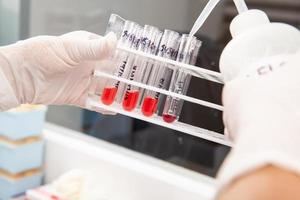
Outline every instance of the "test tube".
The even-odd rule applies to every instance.
[[[109,19],[105,35],[111,32],[115,33],[118,39],[120,39],[122,35],[123,29],[124,31],[125,22],[126,20],[115,14],[112,14]],[[103,89],[102,85],[107,83],[107,78],[105,81],[104,78],[95,77],[93,80],[95,87],[96,88],[91,88],[89,92],[93,95],[94,94],[101,96],[103,91]],[[108,71],[115,70],[113,69],[109,69]],[[114,65],[112,65],[112,68],[116,66]]]
[[[176,59],[180,42],[180,34],[176,32],[169,30],[165,30],[161,41],[159,49],[158,56],[174,60]],[[168,65],[160,62],[156,62],[152,70],[148,83],[150,85],[162,89],[168,89],[171,79],[173,71]],[[157,110],[158,104],[160,97],[160,93],[148,90],[145,93],[143,101],[141,110],[144,115],[149,117],[153,115]]]
[[[115,14],[111,14],[110,18],[109,19],[105,34],[105,35],[111,32],[112,32],[116,34],[118,39],[121,38],[122,32],[123,32],[126,20]]]
[[[176,61],[194,65],[196,62],[198,53],[201,46],[201,42],[194,37],[187,35],[183,35],[182,37],[178,55]],[[191,77],[191,73],[186,70],[178,68],[174,71],[170,87],[170,91],[180,94],[186,95],[190,83]],[[182,110],[183,104],[184,104],[184,100],[174,97],[168,96],[166,100],[163,112],[163,120],[168,123],[171,123],[178,119]]]
[[[137,50],[140,48],[141,40],[142,42],[143,27],[139,26],[138,26],[135,32],[135,36],[136,36],[131,47],[131,49]],[[128,56],[126,63],[124,63],[125,70],[124,71],[122,77],[124,78],[128,78],[131,71],[131,68],[133,63],[135,59],[135,54],[129,53]],[[123,99],[123,95],[125,91],[126,84],[122,82],[118,82],[118,91],[115,98],[115,102],[119,103],[119,104],[121,103]]]
[[[145,26],[143,32],[142,37],[139,48],[138,49],[139,51],[151,54],[156,54],[161,38],[162,34],[160,30],[157,28],[152,26],[146,25]],[[152,64],[151,60],[139,56],[135,56],[133,57],[132,58],[132,63],[130,63],[130,69],[131,69],[128,76],[129,80],[135,81],[138,82],[143,82],[144,79],[145,81],[145,71],[149,71],[148,69],[152,67],[151,62]],[[139,99],[140,93],[140,88],[136,86],[130,84],[126,84],[125,90],[123,98],[122,103],[124,110],[131,111],[137,106],[137,103]]]
[[[137,35],[139,32],[140,27],[137,23],[129,21],[125,21],[124,27],[122,33],[118,42],[118,46],[121,46],[131,48],[134,44],[138,37]],[[110,105],[114,102],[120,83],[120,81],[112,80],[108,80],[104,88],[101,96],[101,100],[104,104],[109,105]],[[115,54],[113,59],[113,63],[115,63],[117,67],[114,73],[115,76],[122,77],[126,75],[126,65],[129,54],[128,52],[117,50]]]
[[[156,61],[152,59],[148,59],[147,61],[147,65],[144,70],[141,77],[141,83],[146,84],[148,84],[149,80],[151,76],[151,73],[153,69],[156,62]],[[149,54],[156,55],[157,55],[159,51],[159,47],[162,40],[163,32],[160,31],[155,38],[155,40],[151,45],[152,52]],[[137,107],[140,108],[145,92],[145,90],[144,88],[140,88],[140,93],[138,102]]]

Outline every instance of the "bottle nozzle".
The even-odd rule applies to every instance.
[[[212,11],[221,0],[209,0],[209,1],[194,24],[191,30],[189,35],[193,37],[202,26],[208,17],[211,13]],[[239,13],[242,13],[248,10],[247,6],[244,0],[233,0],[236,6]]]
[[[244,0],[233,0],[238,11],[238,13],[242,13],[248,10],[248,8]]]

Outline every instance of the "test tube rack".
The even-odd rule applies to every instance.
[[[92,110],[95,108],[103,109],[148,122],[194,136],[210,141],[224,145],[228,146],[232,146],[232,142],[223,134],[212,131],[198,127],[178,121],[171,123],[164,122],[162,118],[158,116],[147,117],[143,115],[141,111],[137,109],[131,112],[123,110],[122,106],[116,103],[109,106],[103,104],[98,96],[90,96],[87,101],[87,108]],[[120,46],[116,47],[120,51],[125,51],[131,54],[143,57],[146,59],[149,59],[163,63],[168,64],[168,67],[179,68],[183,69],[190,73],[193,77],[199,78],[218,83],[223,84],[223,80],[220,73],[191,65],[179,62],[169,59],[146,53],[132,49]],[[168,96],[172,96],[189,102],[204,106],[221,111],[223,111],[223,106],[188,96],[176,93],[163,89],[158,88],[138,82],[129,80],[128,79],[116,76],[103,71],[95,70],[94,75],[95,77],[111,79],[119,81],[124,83],[133,85],[144,89],[149,90],[163,94]]]

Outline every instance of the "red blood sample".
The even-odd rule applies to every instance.
[[[54,195],[47,191],[42,188],[37,188],[39,189],[34,190],[44,196],[48,197],[52,200],[61,200],[61,198],[55,195]]]
[[[53,195],[51,195],[51,199],[54,200],[59,200],[61,199],[57,196]]]
[[[117,88],[115,87],[111,87],[113,88],[104,88],[103,92],[101,96],[101,101],[102,99],[103,104],[107,105],[111,105],[114,101],[117,91]]]
[[[177,118],[176,116],[167,114],[163,114],[163,120],[168,123],[170,123],[174,122]]]
[[[138,99],[139,95],[139,91],[127,91],[123,100],[123,106],[124,110],[128,111],[132,111],[136,106]]]
[[[152,97],[146,97],[143,102],[142,108],[142,112],[145,116],[149,117],[153,115],[155,112],[157,108],[158,100]]]

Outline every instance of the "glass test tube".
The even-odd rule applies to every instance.
[[[115,33],[118,39],[120,39],[125,25],[125,20],[119,16],[115,14],[112,14],[109,19],[105,35],[111,32]],[[94,82],[95,88],[91,88],[90,93],[91,95],[95,94],[99,96],[101,96],[104,88],[100,87],[108,81],[103,80],[104,78],[95,77],[93,80]],[[113,65],[112,67],[114,67]]]
[[[148,84],[149,80],[151,76],[152,71],[154,67],[154,65],[156,61],[152,59],[148,59],[147,61],[147,65],[144,69],[141,77],[141,83],[146,84]],[[150,54],[155,55],[157,55],[159,51],[159,47],[162,39],[163,34],[164,33],[160,31],[155,38],[155,40],[151,45],[151,50]],[[144,99],[145,90],[144,88],[140,88],[140,93],[137,105],[137,108],[140,108],[142,103],[143,97]]]
[[[129,21],[125,21],[124,27],[120,38],[117,45],[130,48],[134,43],[136,39],[139,29],[140,26],[137,23]],[[120,84],[120,82],[115,80],[108,80],[105,86],[101,96],[101,100],[104,104],[109,105],[111,105],[114,101],[116,95]],[[129,53],[124,51],[117,50],[113,58],[113,63],[116,64],[116,69],[114,73],[114,75],[119,76],[117,77],[122,77],[125,75],[126,69],[125,67],[129,56]]]
[[[178,55],[176,61],[194,65],[196,62],[198,53],[202,42],[198,40],[194,37],[190,37],[189,35],[183,35],[182,37]],[[170,87],[170,91],[180,94],[186,95],[190,82],[191,78],[191,74],[186,70],[178,68],[174,71]],[[163,116],[163,120],[166,122],[171,123],[178,119],[183,107],[184,100],[174,97],[168,96],[164,107]]]
[[[152,26],[146,25],[145,26],[143,32],[141,41],[138,50],[147,53],[152,54],[156,54],[161,38],[162,34],[160,30],[157,28]],[[146,79],[145,75],[146,77],[145,71],[150,71],[147,69],[152,67],[151,62],[149,59],[136,55],[131,57],[132,61],[130,69],[131,69],[128,76],[129,80],[135,81],[138,82],[144,82],[142,81]],[[136,86],[129,84],[127,84],[125,90],[123,98],[122,103],[124,110],[131,111],[137,106],[137,103],[139,99],[140,93],[140,88]]]
[[[165,30],[161,41],[159,49],[158,56],[174,60],[176,59],[180,42],[180,34],[176,32],[168,30]],[[162,89],[168,89],[171,80],[173,69],[169,68],[168,65],[160,62],[156,62],[153,67],[148,83],[150,85]],[[157,111],[158,105],[160,98],[160,93],[148,90],[145,93],[142,105],[142,113],[146,116],[150,117]]]
[[[122,35],[122,31],[123,32],[126,20],[125,20],[119,16],[115,14],[111,14],[111,15],[109,19],[105,34],[106,35],[111,32],[115,33],[116,34],[118,39],[120,39]]]
[[[136,36],[131,47],[131,49],[137,50],[140,48],[141,40],[142,42],[143,27],[139,26],[135,32],[135,36]],[[135,59],[135,54],[129,53],[128,56],[127,61],[125,65],[125,69],[122,76],[123,78],[127,78],[128,80],[129,73],[130,75],[132,65]],[[118,82],[119,84],[118,90],[115,98],[115,102],[120,103],[121,103],[123,99],[123,95],[125,91],[126,85],[126,84],[122,82]]]

